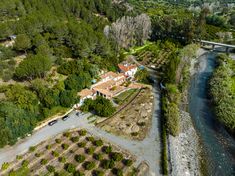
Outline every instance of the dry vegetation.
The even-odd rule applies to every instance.
[[[153,95],[151,89],[147,88],[141,90],[137,97],[120,112],[111,118],[102,123],[98,124],[98,126],[102,128],[102,129],[115,134],[118,135],[133,139],[142,140],[145,138],[150,128],[151,124],[152,112],[153,108]]]

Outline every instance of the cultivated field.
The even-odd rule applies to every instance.
[[[81,176],[83,175],[88,176],[92,175],[96,176],[100,176],[104,175],[106,176],[119,175],[117,176],[126,175],[136,175],[136,169],[132,166],[132,162],[136,159],[127,152],[122,150],[118,147],[110,144],[91,135],[84,130],[73,130],[59,135],[52,139],[45,141],[40,144],[36,146],[30,147],[28,152],[21,156],[17,156],[16,160],[10,163],[3,164],[0,175],[23,176],[32,175],[36,175],[40,176],[45,175],[62,175]]]

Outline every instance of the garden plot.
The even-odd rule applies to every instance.
[[[146,137],[150,128],[151,124],[152,115],[153,107],[153,95],[151,89],[147,88],[146,89],[142,89],[135,99],[129,104],[121,111],[117,114],[111,118],[97,125],[99,127],[106,131],[122,136],[133,139],[142,140]]]

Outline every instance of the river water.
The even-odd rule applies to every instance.
[[[204,156],[208,164],[208,168],[209,175],[214,176],[235,176],[235,139],[230,135],[227,132],[224,128],[216,119],[211,107],[210,100],[208,96],[208,81],[213,72],[215,67],[216,53],[214,52],[208,52],[200,57],[199,60],[198,71],[193,77],[191,81],[191,86],[189,92],[190,97],[189,100],[189,111],[192,117],[192,120],[202,142],[203,149],[206,156]]]

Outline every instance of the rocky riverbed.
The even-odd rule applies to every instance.
[[[169,155],[171,166],[170,165],[171,175],[174,176],[192,176],[190,175],[196,176],[200,175],[200,165],[199,158],[200,154],[199,149],[199,138],[193,126],[189,113],[185,112],[186,111],[181,111],[180,119],[181,123],[181,132],[177,137],[169,136],[168,140],[169,144]]]

